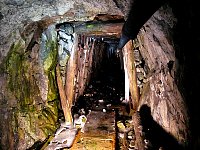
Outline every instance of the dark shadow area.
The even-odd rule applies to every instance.
[[[44,141],[37,141],[29,148],[25,150],[40,150],[44,148],[45,147],[43,147],[48,140],[49,139],[49,135]]]
[[[179,88],[182,92],[187,106],[189,115],[190,131],[190,138],[189,136],[190,141],[188,141],[190,150],[200,150],[200,127],[199,129],[200,123],[200,116],[199,118],[200,110],[199,108],[200,104],[199,99],[196,97],[199,97],[200,81],[200,73],[197,66],[200,66],[200,48],[199,44],[200,40],[200,30],[199,26],[200,26],[199,20],[200,16],[200,11],[198,3],[196,0],[185,0],[180,3],[179,1],[170,1],[170,4],[174,13],[178,20],[177,24],[174,30],[174,40],[176,51],[176,57],[178,61],[179,65],[176,75],[176,81]]]
[[[106,112],[111,111],[115,111],[116,115],[116,119],[124,120],[128,119],[123,116],[119,116],[119,110],[121,107],[125,107],[126,112],[129,107],[130,106],[125,104],[121,101],[124,97],[124,72],[121,68],[120,58],[118,56],[117,58],[116,50],[118,42],[118,40],[106,39],[103,40],[105,41],[99,44],[105,44],[105,46],[103,50],[103,56],[101,61],[98,64],[94,63],[96,64],[96,69],[94,66],[91,76],[90,82],[86,88],[83,95],[80,96],[73,107],[72,113],[74,114],[83,115],[87,115],[91,109],[91,111],[101,111],[101,113],[104,109]],[[116,150],[120,149],[119,146],[119,140],[117,136],[117,125],[115,124],[116,133],[116,137],[115,142],[116,142],[115,147]]]
[[[116,52],[117,45],[116,41],[105,39],[103,40],[107,42],[101,43],[106,45],[104,47],[102,60],[97,64],[95,65],[99,67],[93,68],[90,81],[84,92],[84,94],[79,97],[74,105],[73,109],[73,113],[84,114],[82,113],[88,114],[89,110],[102,110],[104,108],[108,110],[112,110],[112,106],[116,105],[120,106],[121,104],[120,98],[124,97],[124,72],[120,67],[120,59],[117,57]],[[85,112],[80,112],[83,111]]]
[[[143,130],[145,134],[145,138],[146,138],[150,141],[151,145],[151,147],[149,147],[149,150],[159,150],[160,146],[161,147],[165,150],[184,150],[184,148],[179,144],[175,138],[164,130],[158,123],[154,121],[153,117],[151,116],[151,112],[149,107],[147,105],[143,105],[140,110],[139,112],[141,117],[141,121],[143,128]]]
[[[200,150],[200,116],[199,118],[200,110],[199,108],[200,104],[198,97],[199,97],[200,81],[200,72],[198,68],[200,65],[200,48],[199,44],[200,40],[200,20],[199,22],[200,15],[199,2],[196,0],[159,0],[161,1],[155,0],[150,1],[146,0],[133,0],[134,4],[132,5],[127,19],[123,27],[122,34],[120,41],[119,48],[122,48],[129,39],[134,39],[137,35],[138,32],[149,18],[156,11],[162,6],[166,4],[170,6],[174,15],[177,20],[176,26],[174,26],[172,30],[173,34],[173,41],[175,48],[175,54],[177,59],[176,63],[177,69],[175,73],[175,80],[182,95],[186,103],[189,115],[190,133],[188,142],[189,144],[190,150]],[[118,3],[118,1],[115,2]]]

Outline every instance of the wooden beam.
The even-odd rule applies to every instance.
[[[65,119],[65,121],[71,123],[72,125],[72,119],[71,110],[69,104],[69,102],[67,100],[64,89],[61,76],[60,73],[59,63],[58,65],[57,63],[56,70],[57,83],[58,85],[59,93],[61,101],[61,107],[62,107]]]
[[[76,64],[77,60],[77,56],[78,40],[76,33],[74,37],[75,40],[73,41],[75,41],[73,46],[72,51],[70,55],[71,55],[68,61],[67,65],[66,74],[65,89],[66,97],[69,102],[69,108],[73,107],[72,106],[73,100],[74,102],[75,92],[75,82],[74,84],[75,79],[77,63]]]
[[[138,109],[139,101],[139,92],[137,84],[137,77],[136,70],[134,62],[135,61],[134,57],[132,41],[130,40],[125,46],[123,50],[123,57],[127,57],[123,59],[127,61],[125,62],[124,63],[128,73],[129,84],[131,96],[132,102],[133,111],[132,118],[134,126],[134,131],[136,136],[135,145],[139,150],[145,150],[145,146],[143,137],[142,132],[142,128],[141,123],[140,116],[137,109]]]
[[[124,46],[123,53],[124,57],[127,57],[127,61],[125,65],[126,65],[128,73],[129,83],[130,90],[132,102],[134,112],[135,110],[136,112],[138,107],[139,101],[139,90],[137,84],[137,77],[136,70],[134,62],[135,61],[134,57],[132,41],[131,40]]]
[[[93,23],[83,23],[82,25],[76,26],[75,27],[75,32],[78,34],[83,34],[87,36],[91,36],[108,37],[114,37],[119,38],[120,36],[123,24],[124,23],[104,23],[100,22],[96,23],[92,22]]]

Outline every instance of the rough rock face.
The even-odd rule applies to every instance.
[[[57,34],[55,30],[55,24],[72,21],[88,21],[93,19],[96,15],[100,14],[119,15],[123,16],[122,12],[117,7],[114,1],[100,0],[93,1],[85,0],[43,0],[29,1],[21,0],[2,0],[0,3],[0,105],[0,120],[4,120],[4,123],[0,125],[0,141],[1,139],[0,149],[26,149],[32,146],[36,142],[42,142],[55,131],[57,124],[59,106],[57,87],[55,77],[55,65],[57,57]]]
[[[171,8],[167,6],[164,6],[151,17],[141,30],[137,38],[139,41],[137,45],[145,62],[147,78],[148,82],[146,82],[142,91],[140,106],[146,104],[150,108],[153,119],[169,133],[175,137],[180,143],[184,145],[187,141],[188,135],[188,114],[182,94],[176,84],[177,77],[176,75],[178,67],[178,63],[175,56],[175,50],[173,41],[172,37],[173,31],[173,27],[176,25],[177,21],[173,15]]]
[[[35,44],[31,53],[24,53],[24,46],[22,42],[14,43],[11,48],[2,66],[1,74],[5,77],[5,82],[1,87],[7,89],[2,91],[3,98],[7,103],[7,105],[2,105],[2,109],[8,110],[1,115],[5,115],[9,112],[10,117],[4,119],[11,125],[10,130],[11,133],[7,132],[7,126],[1,123],[1,127],[6,130],[2,130],[2,148],[7,148],[12,149],[12,145],[8,147],[10,142],[9,140],[14,140],[15,147],[19,149],[25,149],[31,146],[37,141],[41,140],[41,141],[45,140],[48,135],[53,133],[57,126],[56,124],[58,116],[58,96],[56,88],[55,77],[54,69],[57,56],[56,46],[57,44],[55,30],[53,30],[51,25],[42,35],[46,37],[41,43],[41,45]],[[10,138],[8,140],[4,137],[9,134]],[[10,136],[14,134],[14,138]]]
[[[0,16],[1,21],[0,26],[0,45],[1,43],[0,52],[0,62],[2,62],[3,56],[6,56],[9,49],[12,43],[17,41],[22,38],[23,38],[21,34],[24,32],[25,27],[31,23],[43,20],[48,23],[49,21],[59,23],[70,21],[86,21],[91,20],[98,14],[122,15],[123,15],[121,11],[117,8],[115,3],[111,0],[107,1],[105,0],[101,1],[97,0],[92,2],[88,0],[49,0],[41,0],[43,1],[38,0],[34,1],[30,0],[31,1],[19,0],[4,0],[0,2],[0,6],[1,10],[0,9],[1,18]],[[34,31],[35,25],[28,30],[28,37]],[[27,42],[27,37],[24,37]]]

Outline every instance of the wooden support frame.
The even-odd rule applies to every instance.
[[[140,116],[138,112],[139,100],[140,96],[139,94],[139,90],[137,84],[137,76],[136,69],[134,61],[135,61],[134,57],[133,48],[133,43],[131,39],[125,46],[123,49],[123,54],[124,60],[127,60],[124,63],[124,65],[126,69],[128,74],[129,84],[130,91],[131,95],[132,103],[131,103],[133,110],[132,118],[134,126],[135,136],[136,134],[135,146],[140,150],[145,150],[145,146],[142,133],[142,128],[140,118]]]
[[[61,107],[62,107],[65,119],[65,121],[70,123],[71,125],[72,123],[72,116],[70,107],[69,102],[66,97],[62,81],[60,73],[60,69],[59,64],[57,64],[56,69],[57,82],[58,86],[59,92],[61,103]]]
[[[123,51],[123,57],[125,57],[126,62],[124,62],[125,67],[126,66],[128,74],[129,84],[131,96],[132,102],[132,107],[134,111],[137,111],[139,102],[139,90],[137,84],[137,77],[135,65],[134,63],[135,59],[134,60],[133,45],[132,40],[131,40],[124,46]]]

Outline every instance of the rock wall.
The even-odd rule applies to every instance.
[[[100,14],[119,15],[123,16],[122,12],[116,6],[115,2],[105,0],[101,1],[97,0],[93,1],[83,0],[46,0],[38,0],[34,1],[30,0],[2,0],[0,3],[0,83],[0,120],[5,121],[0,126],[0,149],[18,149],[22,150],[30,147],[35,143],[40,143],[53,133],[57,127],[58,115],[60,108],[57,86],[55,78],[55,65],[57,61],[57,33],[55,30],[55,24],[72,21],[88,21],[94,19],[96,15]]]
[[[151,114],[154,120],[161,126],[171,135],[177,139],[179,143],[184,145],[187,144],[188,136],[189,135],[188,130],[189,126],[188,121],[188,115],[187,108],[185,104],[185,100],[183,96],[183,91],[180,91],[176,81],[180,79],[177,78],[177,74],[179,67],[178,61],[175,55],[176,50],[174,46],[173,37],[173,32],[177,22],[171,8],[167,5],[165,5],[156,12],[145,24],[142,28],[135,42],[136,49],[140,49],[139,50],[144,61],[144,68],[146,76],[145,83],[142,89],[141,97],[140,106],[146,105],[150,108]]]
[[[24,46],[23,42],[14,43],[11,47],[7,56],[3,63],[1,70],[1,74],[5,77],[5,83],[1,86],[6,89],[2,94],[7,105],[3,106],[2,109],[7,109],[10,113],[10,117],[5,120],[11,125],[10,130],[11,133],[7,132],[7,130],[2,130],[2,134],[1,137],[10,136],[10,140],[14,140],[15,145],[14,147],[18,149],[25,149],[33,145],[37,141],[44,141],[46,137],[53,133],[57,127],[56,123],[58,118],[58,108],[59,104],[57,90],[57,86],[55,80],[55,67],[57,56],[57,43],[55,34],[55,30],[52,30],[50,26],[42,35],[46,37],[45,40],[41,42],[41,45],[35,44],[33,51],[29,53],[24,51]],[[2,148],[7,148],[9,145],[5,138],[1,138],[2,142]],[[2,123],[3,128],[7,129],[7,127]],[[4,115],[8,112],[4,111],[6,112],[1,115]],[[10,149],[14,148],[11,145]]]
[[[86,21],[94,19],[95,16],[99,14],[121,15],[124,16],[120,10],[112,0],[107,1],[105,0],[101,1],[97,0],[93,1],[85,0],[53,0],[41,0],[43,1],[37,0],[35,1],[31,0],[27,1],[23,0],[4,0],[0,2],[0,15],[1,13],[0,21],[1,19],[0,28],[0,46],[1,44],[0,51],[0,63],[7,54],[10,47],[12,43],[17,41],[22,38],[28,43],[29,36],[33,33],[36,27],[34,23],[43,20],[45,23],[50,24],[53,22],[59,23],[71,21]],[[21,36],[25,31],[28,26],[30,27],[24,37]],[[29,26],[32,22],[33,26]]]

